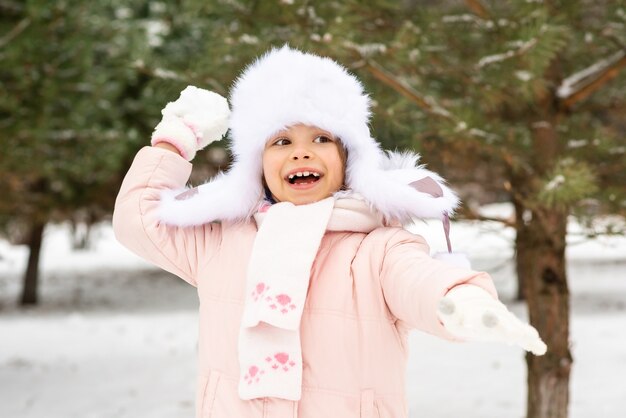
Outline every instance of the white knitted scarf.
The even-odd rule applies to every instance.
[[[354,195],[347,198],[330,197],[312,204],[304,205],[295,205],[289,202],[282,202],[263,207],[255,216],[258,228],[248,269],[245,305],[239,335],[239,350],[240,378],[238,390],[240,398],[246,400],[264,397],[273,397],[296,401],[301,398],[302,375],[302,359],[299,327],[308,289],[311,269],[325,231],[340,231],[369,232],[378,227],[383,226],[382,217],[373,212],[365,201]]]

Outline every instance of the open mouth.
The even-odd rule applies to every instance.
[[[293,185],[306,184],[311,184],[315,183],[321,179],[322,174],[318,172],[312,171],[301,171],[295,172],[288,175],[286,179],[289,183]]]

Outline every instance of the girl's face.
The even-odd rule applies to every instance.
[[[339,140],[325,130],[311,126],[298,124],[279,132],[267,141],[263,155],[263,169],[265,181],[276,201],[288,201],[297,205],[306,204],[316,202],[330,196],[341,188],[344,181],[345,154]]]

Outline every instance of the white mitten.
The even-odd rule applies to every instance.
[[[151,142],[152,146],[164,141],[176,147],[183,157],[189,161],[195,157],[196,151],[202,149],[213,142],[221,139],[228,129],[228,120],[230,113],[227,100],[219,94],[192,86],[188,86],[181,92],[180,96],[176,101],[168,103],[161,112],[163,116],[161,121],[156,127],[152,135]]]
[[[445,297],[441,299],[438,309],[438,315],[444,326],[451,334],[469,341],[498,342],[519,346],[536,355],[542,355],[546,353],[547,347],[534,327],[521,321],[499,301],[482,288],[472,285],[461,285],[450,290]]]

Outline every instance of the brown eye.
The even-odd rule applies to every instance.
[[[333,142],[330,138],[324,135],[320,135],[315,138],[314,142],[318,143],[322,143]]]
[[[274,143],[274,145],[280,145],[278,146],[287,145],[291,142],[290,141],[288,138],[278,138]]]

